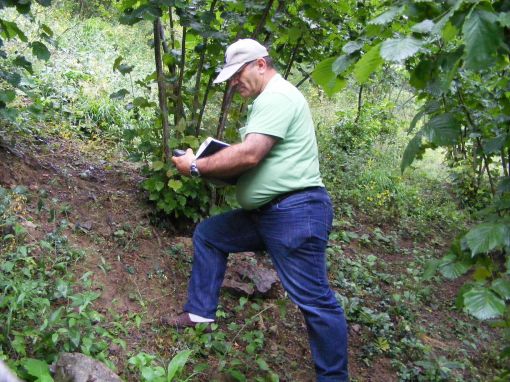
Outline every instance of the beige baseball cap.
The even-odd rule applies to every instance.
[[[228,47],[225,54],[225,64],[217,77],[213,82],[216,84],[227,80],[231,77],[245,64],[258,58],[264,57],[269,55],[267,50],[263,45],[252,39],[240,39]]]

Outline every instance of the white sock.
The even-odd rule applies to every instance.
[[[215,322],[213,321],[215,320],[206,318],[190,313],[188,313],[189,317],[192,322],[201,323],[206,323]]]

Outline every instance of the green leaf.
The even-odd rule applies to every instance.
[[[37,377],[39,382],[50,382],[54,381],[49,372],[49,367],[47,363],[43,361],[29,358],[21,362],[26,370],[27,370],[28,374],[34,377]]]
[[[460,124],[451,113],[444,113],[446,114],[437,115],[430,119],[424,126],[422,130],[423,132],[423,136],[430,142],[440,146],[446,146],[456,144],[461,133]]]
[[[390,23],[396,16],[400,14],[403,8],[401,7],[392,7],[387,11],[380,15],[374,19],[369,21],[368,24],[379,25],[384,25]]]
[[[332,70],[336,75],[340,75],[344,73],[351,65],[355,60],[352,56],[345,55],[341,55],[343,56],[339,56],[333,63],[332,66]]]
[[[168,187],[177,192],[178,191],[183,187],[183,183],[179,180],[172,179],[168,181]]]
[[[508,138],[508,134],[502,134],[500,135],[495,137],[484,142],[483,147],[483,151],[487,154],[495,153],[496,152],[500,152],[501,150],[506,144]]]
[[[31,74],[33,74],[33,70],[31,62],[27,61],[25,57],[21,56],[17,56],[15,60],[14,59],[14,64],[23,68],[29,72]]]
[[[114,71],[118,70],[119,66],[121,63],[123,59],[123,57],[121,56],[119,56],[115,59],[112,69]]]
[[[510,300],[510,280],[501,278],[497,278],[499,279],[494,280],[491,286],[492,290],[494,290],[502,299],[506,300]]]
[[[361,84],[365,83],[373,72],[381,65],[383,61],[380,55],[381,44],[377,44],[367,51],[356,64],[354,68],[354,76],[357,81]]]
[[[471,229],[465,236],[466,242],[471,250],[471,254],[473,257],[478,254],[490,252],[491,250],[505,246],[510,246],[510,226],[502,223],[482,223]]]
[[[188,360],[189,356],[192,354],[192,350],[185,350],[179,352],[173,357],[168,366],[167,377],[167,382],[173,381],[174,377],[179,376]]]
[[[455,279],[466,273],[470,269],[472,265],[470,262],[460,260],[456,255],[452,254],[448,254],[440,260],[438,268],[440,272],[445,278],[450,279]]]
[[[0,36],[1,36],[7,39],[11,39],[17,36],[19,37],[21,41],[25,42],[29,42],[25,34],[19,28],[15,22],[11,22],[4,20],[0,19]]]
[[[500,47],[502,42],[502,32],[501,28],[498,24],[496,14],[477,8],[472,11],[468,16],[463,26],[463,35],[466,48],[465,68],[473,70],[480,70],[489,67],[493,64],[498,47]]]
[[[49,59],[51,54],[46,45],[39,41],[36,41],[31,43],[32,52],[37,58],[46,61],[50,60]]]
[[[419,23],[414,25],[411,29],[411,31],[417,33],[426,34],[431,32],[434,26],[434,22],[431,20],[426,19]]]
[[[440,34],[444,27],[452,16],[460,7],[463,4],[464,0],[457,0],[453,7],[449,10],[447,14],[440,19],[435,25],[432,31],[433,34]]]
[[[346,85],[346,81],[342,79],[337,78],[336,74],[333,72],[332,65],[336,59],[334,57],[321,61],[316,67],[312,73],[312,77],[314,81],[322,87],[328,96],[332,96],[336,93],[340,91]]]
[[[156,161],[152,163],[152,168],[154,171],[158,171],[162,169],[164,166],[165,165],[164,162],[160,161]]]
[[[110,94],[110,99],[117,100],[119,100],[124,99],[127,94],[129,94],[129,92],[128,90],[123,88],[124,89],[121,89],[116,92]]]
[[[497,193],[500,194],[510,192],[510,177],[506,176],[508,177],[502,177],[499,182],[497,188]]]
[[[401,172],[403,173],[407,167],[411,165],[419,153],[423,152],[422,143],[422,133],[420,130],[411,140],[408,144],[404,152],[401,163]]]
[[[144,381],[151,382],[164,382],[164,378],[165,373],[164,369],[160,366],[145,366],[141,368],[141,374],[143,378],[142,380]]]
[[[45,34],[49,37],[52,37],[54,34],[52,29],[47,25],[42,23],[41,28]]]
[[[350,41],[342,47],[342,52],[343,52],[348,55],[349,55],[360,50],[363,46],[363,44],[355,41]]]
[[[416,39],[412,37],[407,37],[403,38],[395,39],[390,39],[386,40],[382,43],[381,50],[381,57],[385,60],[391,62],[400,62],[416,54],[420,49],[423,44],[421,40]]]
[[[0,102],[4,102],[6,104],[13,101],[15,98],[16,93],[15,92],[14,90],[2,90],[0,93]]]
[[[504,314],[505,308],[505,302],[489,289],[478,285],[467,292],[463,294],[465,310],[475,317],[481,320],[489,319],[498,317]]]
[[[500,13],[498,17],[498,20],[502,27],[510,28],[510,12],[503,12],[505,13]]]

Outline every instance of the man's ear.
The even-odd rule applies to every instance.
[[[265,71],[267,68],[267,64],[264,58],[259,58],[256,63],[257,67],[258,70],[261,71],[265,72]]]

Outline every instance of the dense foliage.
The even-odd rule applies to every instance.
[[[404,152],[401,166],[403,172],[429,148],[444,147],[454,176],[454,185],[463,205],[478,209],[481,222],[455,241],[449,253],[441,260],[431,264],[431,270],[437,267],[446,278],[459,277],[474,268],[474,281],[464,287],[458,302],[469,312],[480,319],[508,316],[508,308],[504,302],[510,298],[510,214],[510,114],[509,79],[510,3],[503,1],[459,1],[399,1],[381,9],[381,13],[369,21],[363,32],[343,46],[341,56],[321,62],[314,76],[332,92],[337,90],[328,86],[334,81],[339,81],[351,74],[361,85],[369,81],[370,75],[384,64],[402,66],[409,74],[409,81],[422,105],[409,127],[409,133],[414,135]]]

